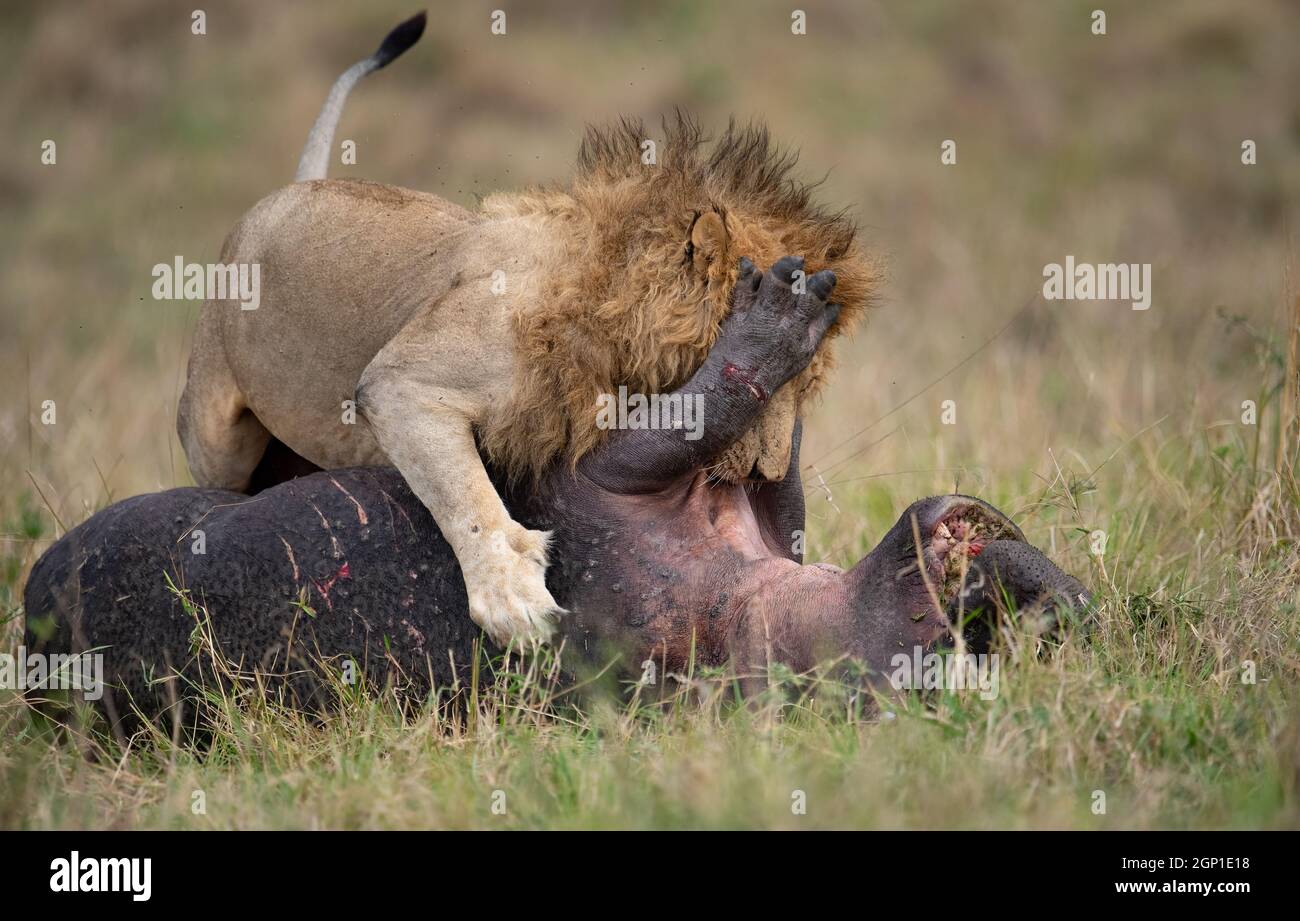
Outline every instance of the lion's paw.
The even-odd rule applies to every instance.
[[[465,572],[471,618],[502,648],[512,640],[547,642],[553,636],[559,616],[564,613],[546,588],[545,579],[549,533],[516,527],[508,534],[498,531],[491,535],[483,552]]]

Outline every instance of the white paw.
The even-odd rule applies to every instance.
[[[549,642],[555,631],[558,617],[564,613],[545,586],[549,534],[517,527],[509,535],[501,531],[491,533],[471,564],[464,567],[471,618],[502,648],[513,640]]]

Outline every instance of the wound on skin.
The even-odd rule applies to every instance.
[[[767,398],[766,392],[760,384],[743,371],[731,363],[727,363],[724,367],[723,372],[724,379],[741,383],[745,385],[758,402],[766,402]]]

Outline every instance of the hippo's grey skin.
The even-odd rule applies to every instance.
[[[703,437],[689,441],[682,430],[621,430],[572,470],[562,464],[535,486],[505,491],[512,514],[526,526],[554,531],[547,587],[569,612],[562,622],[566,656],[601,658],[613,651],[629,669],[651,657],[667,670],[684,671],[690,663],[728,666],[740,676],[759,676],[774,661],[800,672],[828,659],[851,657],[876,674],[890,670],[892,657],[946,640],[955,611],[990,609],[1003,588],[1019,605],[1052,598],[1081,607],[1087,591],[1033,548],[1006,517],[976,498],[943,495],[913,503],[872,552],[851,570],[802,563],[791,547],[804,519],[797,427],[790,471],[784,481],[734,485],[710,482],[706,466],[751,425],[766,398],[806,365],[837,309],[826,301],[835,281],[829,272],[812,276],[803,295],[791,290],[798,261],[788,257],[763,274],[744,264],[733,311],[706,361],[678,394],[705,396]],[[470,619],[456,558],[420,502],[391,468],[354,468],[311,474],[250,497],[218,490],[177,489],[118,502],[68,533],[36,562],[26,588],[28,651],[69,651],[105,647],[107,677],[119,690],[104,696],[109,714],[125,715],[128,698],[150,713],[165,709],[178,687],[155,680],[175,671],[202,681],[192,649],[195,621],[167,585],[166,574],[207,610],[215,640],[226,660],[273,675],[299,670],[290,687],[307,703],[319,686],[303,665],[352,659],[372,682],[400,677],[422,691],[465,680],[478,630]],[[963,587],[943,578],[947,533],[973,521],[983,529]],[[204,554],[193,553],[195,528],[203,532]]]

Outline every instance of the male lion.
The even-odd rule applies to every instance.
[[[423,13],[397,27],[374,54],[340,76],[311,131],[294,183],[265,197],[242,218],[223,244],[223,264],[261,264],[261,309],[241,310],[235,302],[210,300],[203,305],[178,414],[179,433],[195,480],[201,485],[248,492],[274,453],[324,468],[392,463],[428,508],[463,569],[471,617],[498,643],[525,636],[548,638],[559,610],[545,584],[548,533],[528,530],[513,521],[487,474],[479,452],[507,477],[535,476],[557,460],[575,461],[602,442],[595,415],[601,393],[664,393],[682,384],[707,354],[727,313],[741,255],[768,265],[787,252],[803,255],[808,273],[829,270],[819,283],[833,285],[842,307],[827,338],[852,324],[866,308],[878,274],[856,244],[852,221],[814,206],[808,188],[788,178],[795,158],[774,149],[763,127],[730,128],[707,155],[698,125],[678,113],[653,165],[642,162],[643,127],[628,119],[609,129],[587,129],[572,186],[490,195],[476,213],[428,194],[373,182],[324,179],[335,129],[346,95],[361,77],[384,66],[416,42],[425,28]],[[758,422],[725,455],[713,475],[729,481],[782,479],[787,469],[798,406],[820,385],[830,363],[824,348],[805,371],[775,393],[754,393],[768,405]],[[361,425],[346,411],[353,399]]]

